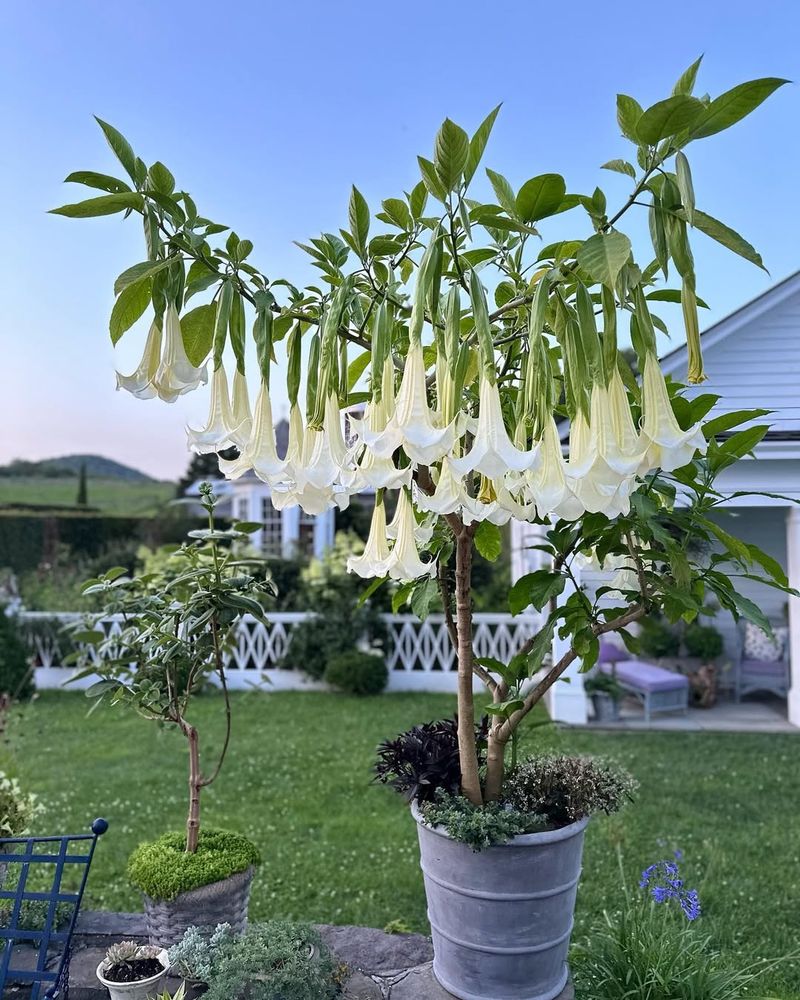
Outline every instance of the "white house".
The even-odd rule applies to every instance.
[[[702,336],[707,383],[688,389],[689,395],[710,392],[721,397],[712,414],[752,408],[768,408],[773,412],[758,423],[769,422],[770,430],[755,452],[755,457],[742,460],[718,476],[716,487],[730,499],[719,515],[731,533],[762,548],[785,568],[791,585],[800,590],[800,507],[791,501],[800,501],[800,272],[795,273],[705,331]],[[760,607],[772,623],[789,625],[791,685],[788,701],[788,720],[800,727],[800,598],[788,598],[784,593],[747,579],[739,579],[736,587]],[[555,686],[550,706],[552,717],[576,723],[587,721],[586,699],[578,670],[574,670],[570,684]],[[683,380],[687,366],[686,347],[682,346],[662,360],[664,373]],[[714,624],[723,634],[730,655],[737,640],[734,622],[728,614],[721,611]],[[788,498],[733,495],[749,491],[768,492]],[[515,528],[515,548],[519,548],[525,525]],[[517,573],[535,568],[516,566]]]

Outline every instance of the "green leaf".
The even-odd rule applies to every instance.
[[[693,91],[697,75],[703,56],[701,55],[679,78],[673,89],[673,95],[691,95]]]
[[[512,219],[517,219],[517,209],[516,198],[512,187],[506,178],[502,175],[487,167],[486,173],[489,178],[497,198],[500,205]]]
[[[185,296],[184,301],[187,302],[195,294],[207,288],[220,279],[220,273],[211,269],[203,260],[195,260],[191,265],[187,274]]]
[[[601,169],[606,169],[630,176],[632,178],[636,178],[636,168],[629,162],[622,159],[613,159],[602,165]]]
[[[136,183],[137,177],[136,157],[130,145],[123,135],[114,127],[95,116],[95,119],[102,130],[108,143],[115,155],[130,177]]]
[[[134,265],[119,275],[114,284],[114,291],[115,295],[119,295],[124,289],[130,285],[138,282],[146,277],[150,277],[174,263],[175,257],[168,257],[155,261],[147,261]]]
[[[435,602],[439,595],[437,581],[426,576],[414,583],[409,603],[412,611],[419,619],[424,621],[430,612],[431,604]]]
[[[406,603],[410,596],[413,588],[413,583],[404,583],[396,589],[392,595],[391,604],[393,614],[397,614],[402,606]]]
[[[150,168],[148,172],[148,176],[154,190],[168,196],[172,194],[175,189],[175,179],[173,175],[163,163],[156,161]]]
[[[79,183],[89,187],[105,191],[111,193],[117,193],[130,192],[131,188],[124,182],[111,176],[91,171],[77,171],[69,174],[65,179],[65,183]]]
[[[617,94],[617,120],[623,135],[634,143],[638,143],[637,132],[637,124],[643,113],[643,109],[635,99],[623,94]]]
[[[703,432],[707,439],[726,432],[739,425],[769,415],[769,410],[757,408],[746,410],[734,411],[723,414],[708,421],[703,425]]]
[[[645,298],[649,301],[663,301],[677,304],[681,304],[682,300],[680,290],[663,288],[665,289],[657,289],[647,294]],[[702,308],[709,308],[708,304],[703,300],[697,297],[697,305]]]
[[[424,180],[418,183],[412,190],[409,196],[409,206],[412,216],[415,220],[420,218],[427,202],[428,192]]]
[[[348,368],[347,379],[348,391],[352,391],[366,369],[371,359],[371,351],[368,350],[359,355],[349,364]]]
[[[692,126],[705,111],[705,105],[697,99],[686,95],[677,95],[658,102],[644,111],[636,126],[636,136],[640,142],[651,146]]]
[[[263,524],[259,522],[240,521],[233,524],[233,530],[247,534],[252,534],[263,529]]]
[[[92,198],[78,203],[64,205],[56,209],[50,210],[50,214],[55,214],[70,218],[83,218],[104,216],[131,209],[142,210],[143,204],[143,197],[138,192],[121,192]]]
[[[692,225],[697,229],[740,256],[766,271],[762,258],[753,246],[734,230],[720,221],[696,209],[693,213]]]
[[[435,167],[433,163],[422,156],[417,157],[424,184],[428,191],[436,198],[440,201],[445,202],[447,195],[447,191],[441,182]]]
[[[498,526],[485,520],[480,522],[474,536],[475,546],[482,557],[494,563],[502,552],[502,535]]]
[[[498,105],[487,116],[478,128],[470,140],[466,164],[464,168],[464,181],[467,186],[473,177],[482,157],[496,118],[502,105]]]
[[[362,255],[366,249],[366,243],[369,231],[370,219],[370,212],[366,201],[357,188],[353,185],[349,205],[349,220],[350,230]]]
[[[545,569],[541,569],[522,577],[514,584],[509,593],[509,607],[512,615],[519,614],[531,605],[540,612],[549,601],[563,592],[566,580],[562,574],[553,572]]]
[[[790,81],[779,78],[763,78],[744,83],[733,88],[710,102],[692,133],[692,139],[710,136],[728,128],[748,115],[775,91]]]
[[[122,336],[144,313],[151,301],[152,283],[148,277],[124,288],[117,298],[111,313],[109,324],[109,329],[112,342],[115,346]]]
[[[695,208],[695,196],[690,168],[688,160],[683,152],[679,151],[676,156],[676,171],[678,188],[680,192],[682,204],[689,224],[693,224],[693,219]]]
[[[199,367],[207,357],[212,347],[217,311],[216,303],[210,303],[196,308],[182,315],[180,319],[182,337],[187,356],[194,367]]]
[[[389,198],[382,201],[382,206],[387,216],[397,225],[402,229],[406,231],[410,231],[413,224],[411,215],[408,205],[400,199],[394,198]]]
[[[434,163],[436,172],[441,183],[447,192],[455,190],[459,183],[466,165],[469,152],[469,139],[466,132],[447,117],[440,128],[435,140],[434,149]]]
[[[607,233],[597,233],[584,242],[576,254],[577,262],[591,277],[613,289],[617,278],[621,270],[630,257],[631,251],[631,243],[627,236],[619,232],[614,231]]]
[[[525,182],[516,197],[516,207],[519,217],[525,222],[530,223],[545,218],[554,214],[558,211],[566,193],[566,184],[563,177],[558,174],[550,173],[536,176]]]

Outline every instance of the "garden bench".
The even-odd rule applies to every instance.
[[[621,660],[613,662],[608,661],[600,663],[600,669],[606,674],[614,676],[622,688],[643,702],[645,722],[649,722],[653,714],[662,712],[679,711],[688,712],[690,680],[686,676],[646,662],[635,660]]]
[[[0,937],[3,947],[0,963],[0,997],[7,997],[6,989],[11,983],[30,984],[29,1000],[67,1000],[71,941],[97,840],[109,827],[104,819],[96,819],[89,834],[59,836],[0,838],[0,907],[2,914]],[[25,903],[41,904],[43,918],[39,929],[30,929],[30,916]],[[27,888],[31,885],[47,885],[41,891]]]

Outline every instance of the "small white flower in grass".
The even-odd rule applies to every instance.
[[[642,388],[642,407],[643,411],[642,438],[647,447],[640,469],[640,476],[659,467],[668,473],[688,463],[697,452],[704,455],[707,445],[700,421],[684,432],[679,425],[673,411],[664,377],[656,357],[649,353],[645,360]]]
[[[398,527],[397,538],[386,567],[385,575],[400,581],[409,581],[425,575],[433,575],[436,567],[434,562],[425,563],[420,559],[415,538],[416,521],[408,492],[404,488],[399,494],[397,515]]]
[[[260,480],[266,481],[281,474],[286,466],[286,461],[279,458],[277,451],[271,401],[268,386],[263,381],[255,405],[255,411],[249,438],[239,457],[230,462],[220,457],[219,468],[228,479],[236,479],[252,469]]]
[[[479,472],[491,479],[498,479],[510,470],[523,471],[534,466],[537,460],[536,448],[529,451],[520,450],[512,443],[505,426],[498,386],[483,374],[480,381],[478,422],[471,450],[462,458],[451,458],[451,464],[455,472],[461,475],[474,471]]]
[[[347,571],[365,578],[383,578],[387,573],[387,567],[390,557],[390,552],[387,540],[387,527],[385,507],[382,499],[376,499],[367,542],[363,553],[358,556],[350,556],[347,561]]]
[[[164,401],[173,402],[178,396],[192,391],[208,381],[206,365],[195,368],[189,360],[185,351],[179,317],[174,305],[169,304],[166,309],[162,322],[164,323],[164,348],[162,357],[154,379],[157,395]]]
[[[162,332],[158,323],[154,320],[150,327],[141,360],[136,370],[130,375],[126,376],[116,372],[117,389],[124,389],[136,397],[142,399],[153,398],[157,393],[155,379],[161,360]]]
[[[187,428],[189,448],[197,453],[202,454],[219,451],[231,446],[233,442],[231,435],[235,429],[229,394],[228,381],[224,367],[221,363],[212,375],[209,414],[205,427],[199,429]]]

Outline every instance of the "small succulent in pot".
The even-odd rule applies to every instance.
[[[117,983],[131,983],[141,981],[163,973],[166,967],[163,959],[164,951],[158,947],[151,945],[141,945],[134,941],[124,941],[109,946],[103,966],[103,975],[105,979]]]

